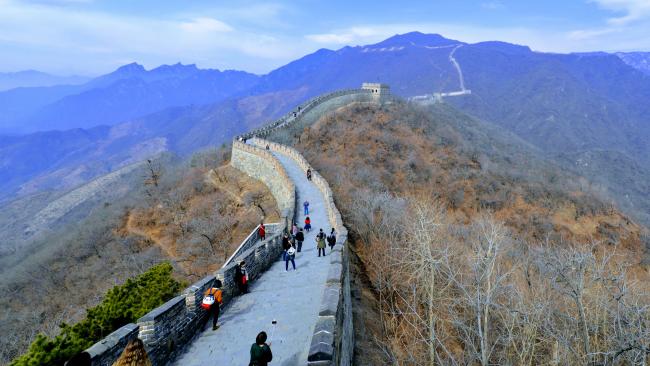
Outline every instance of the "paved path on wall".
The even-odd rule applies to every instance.
[[[318,229],[322,227],[326,231],[330,230],[323,197],[315,185],[308,181],[300,167],[290,157],[274,152],[297,187],[297,199],[300,204],[298,215],[299,223],[304,223],[302,204],[305,199],[309,200],[313,231],[306,235],[302,251],[296,255],[297,270],[293,271],[285,272],[285,263],[280,258],[250,286],[250,293],[239,297],[235,297],[222,313],[219,320],[220,328],[215,331],[211,331],[211,321],[207,323],[206,328],[174,364],[180,366],[248,366],[250,347],[259,331],[265,330],[271,337],[273,318],[278,321],[272,343],[273,360],[271,365],[278,366],[306,365],[312,335],[318,316],[322,292],[325,285],[329,263],[329,249],[326,257],[317,257],[315,238]]]

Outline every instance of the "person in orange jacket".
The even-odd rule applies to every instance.
[[[214,303],[211,305],[209,310],[213,317],[213,322],[212,320],[213,328],[211,329],[215,330],[218,329],[217,321],[220,314],[220,307],[223,302],[221,286],[220,282],[217,278],[215,287],[212,287],[206,290],[203,297],[212,296],[214,297]]]

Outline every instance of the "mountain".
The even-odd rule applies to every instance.
[[[650,164],[650,122],[650,77],[624,62],[619,56],[605,53],[577,54],[555,54],[536,52],[525,46],[495,41],[472,44],[445,38],[439,35],[414,32],[395,36],[375,44],[330,50],[322,49],[261,76],[233,71],[201,70],[192,65],[169,65],[147,71],[138,64],[125,65],[114,72],[71,90],[67,87],[35,88],[36,94],[28,95],[31,88],[0,93],[0,108],[18,108],[25,99],[42,106],[23,122],[42,128],[112,125],[110,130],[121,131],[120,139],[104,136],[96,154],[85,152],[76,159],[66,159],[22,180],[9,183],[14,194],[30,186],[29,193],[45,185],[28,183],[39,177],[52,177],[55,167],[64,166],[70,169],[88,155],[98,162],[107,157],[121,156],[116,161],[128,160],[126,151],[152,151],[167,150],[186,153],[199,146],[225,141],[239,131],[271,119],[310,97],[341,88],[357,88],[364,81],[379,81],[389,84],[393,93],[402,97],[462,90],[461,82],[472,94],[443,99],[472,116],[489,122],[512,133],[564,164],[566,168],[599,181],[605,192],[620,200],[646,202],[633,207],[650,207],[650,197],[642,188],[618,184],[635,180],[634,176],[605,180],[594,169],[581,169],[576,156],[589,156],[604,168],[616,161],[624,161],[629,168],[621,171],[628,175],[638,167],[644,177]],[[602,151],[610,151],[623,159],[604,159]],[[38,178],[37,182],[56,182],[56,178]],[[17,162],[7,162],[4,169],[9,172]],[[150,150],[140,147],[145,141],[151,141]],[[110,149],[104,146],[122,146],[122,152]],[[223,131],[214,130],[218,126],[225,126]],[[7,101],[8,94],[14,98],[14,102]],[[23,145],[15,142],[10,149]],[[135,153],[131,158],[145,156]],[[244,126],[236,124],[248,120]]]
[[[213,103],[235,95],[251,87],[257,80],[259,76],[239,71],[200,70],[194,65],[180,65],[163,66],[147,71],[139,64],[128,64],[111,73],[97,78],[79,86],[59,86],[43,88],[22,88],[0,93],[0,111],[3,111],[0,123],[5,131],[18,132],[31,132],[49,130],[64,130],[74,128],[90,128],[102,125],[111,125],[171,107]]]
[[[165,152],[170,152],[184,156],[203,148],[220,145],[228,141],[235,135],[257,127],[271,118],[278,116],[304,99],[304,89],[229,100],[212,104],[169,108],[146,116],[112,126],[101,126],[89,129],[78,129],[40,132],[21,136],[0,136],[0,202],[45,191],[65,191],[119,168]]]
[[[32,70],[26,70],[24,71],[4,73],[0,73],[0,92],[16,88],[25,87],[42,87],[58,85],[73,85],[82,84],[88,81],[90,78],[79,76],[59,76]]]
[[[650,75],[650,52],[619,52],[615,54],[620,58],[627,64],[645,73]]]

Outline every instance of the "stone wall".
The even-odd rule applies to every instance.
[[[293,220],[293,217],[286,214],[295,209],[295,186],[292,180],[289,178],[282,165],[272,154],[264,149],[242,143],[238,141],[234,141],[232,146],[231,165],[249,176],[262,182],[267,186],[275,198],[279,209],[283,218],[289,217]]]
[[[341,90],[319,96],[311,99],[298,106],[280,118],[250,132],[238,136],[239,138],[246,139],[254,137],[262,137],[266,136],[272,132],[282,129],[299,122],[303,122],[305,118],[317,116],[324,110],[331,109],[332,100],[337,100],[344,105],[354,101],[364,101],[373,102],[377,100],[372,94],[372,90],[360,89],[348,89],[346,90]]]
[[[282,224],[269,224],[272,229],[268,234],[265,241],[250,245],[250,241],[244,240],[230,262],[214,274],[196,282],[182,292],[182,294],[168,301],[139,319],[136,324],[129,324],[120,328],[86,350],[91,356],[93,366],[111,366],[122,352],[129,341],[137,337],[144,342],[148,355],[154,366],[167,365],[174,359],[204,326],[209,317],[208,312],[200,307],[204,292],[214,284],[215,278],[219,278],[222,282],[224,305],[228,303],[239,292],[233,278],[236,260],[245,260],[250,282],[254,281],[277,260],[282,250],[281,245],[281,236],[286,226]],[[293,216],[293,208],[288,213]],[[251,234],[256,233],[257,227]]]
[[[348,232],[343,223],[341,215],[334,202],[332,191],[328,183],[307,161],[296,149],[280,144],[254,137],[249,140],[252,145],[263,147],[291,158],[304,170],[312,169],[312,181],[321,192],[324,198],[330,224],[337,232],[337,242],[331,255],[328,274],[324,290],[321,299],[321,304],[316,325],[312,336],[308,359],[308,365],[351,365],[354,349],[354,339],[349,268],[347,241]]]

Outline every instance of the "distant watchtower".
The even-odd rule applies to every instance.
[[[375,100],[380,101],[380,102],[388,100],[390,97],[390,88],[387,84],[375,83],[362,83],[362,89],[366,90],[370,90]]]

